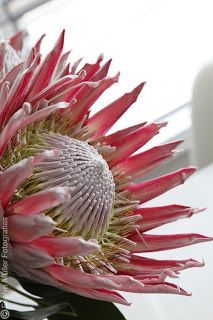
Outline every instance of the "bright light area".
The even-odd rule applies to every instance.
[[[155,120],[190,100],[192,86],[194,78],[201,67],[213,58],[212,32],[213,28],[212,14],[213,10],[213,2],[209,0],[186,1],[182,0],[134,0],[130,1],[122,0],[109,0],[105,1],[95,0],[88,1],[84,0],[54,0],[26,15],[21,20],[21,27],[27,28],[33,44],[43,32],[47,34],[45,50],[55,40],[62,28],[66,28],[67,34],[66,49],[74,48],[71,54],[72,61],[81,56],[85,57],[87,61],[94,62],[99,53],[104,52],[106,59],[113,57],[113,65],[111,74],[121,70],[120,85],[115,85],[109,93],[103,95],[95,109],[105,104],[125,91],[128,91],[145,79],[147,83],[137,105],[130,110],[126,119],[121,119],[118,127],[128,125],[145,120]],[[172,125],[178,126],[177,121]]]

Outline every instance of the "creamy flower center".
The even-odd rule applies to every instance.
[[[80,235],[86,238],[97,237],[104,234],[109,224],[110,219],[112,215],[112,211],[115,195],[115,186],[112,174],[105,159],[99,154],[97,150],[86,142],[77,140],[60,134],[42,134],[42,139],[45,144],[45,149],[58,149],[61,153],[54,159],[40,163],[37,167],[38,171],[33,177],[41,181],[37,186],[43,189],[58,186],[68,186],[73,188],[72,196],[70,201],[50,212],[61,228],[67,230],[73,235]]]

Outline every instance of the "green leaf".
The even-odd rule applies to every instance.
[[[48,307],[42,308],[32,311],[21,311],[9,310],[10,314],[10,317],[11,315],[14,320],[14,318],[18,319],[27,320],[41,320],[45,319],[45,318],[58,313],[62,311],[66,313],[68,317],[67,319],[71,319],[75,315],[69,311],[71,310],[69,303],[62,303],[54,305],[53,305]],[[58,315],[57,318],[58,319],[59,319]]]
[[[78,316],[77,316],[76,320],[109,320],[125,320],[124,316],[122,314],[114,304],[109,302],[91,299],[70,293],[66,295],[66,301],[68,300],[74,309]]]

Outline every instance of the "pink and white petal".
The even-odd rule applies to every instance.
[[[96,100],[100,97],[102,93],[115,83],[118,82],[119,77],[119,73],[113,77],[106,78],[99,81],[98,82],[96,87],[91,89],[85,88],[84,88],[74,97],[77,99],[77,103],[73,105],[72,111],[75,122],[79,121],[86,115],[90,108]]]
[[[97,299],[100,300],[108,301],[118,303],[129,306],[131,305],[124,297],[117,292],[111,290],[101,289],[95,289],[97,290],[92,290],[91,298]]]
[[[138,266],[147,270],[151,270],[155,269],[160,270],[171,269],[175,271],[178,271],[193,267],[201,267],[205,264],[202,262],[200,262],[193,259],[175,260],[160,260],[143,257],[136,255],[132,255],[131,257],[130,264],[132,264]]]
[[[9,83],[7,82],[3,82],[3,84],[1,88],[0,97],[0,114],[2,110],[3,109],[1,109],[4,105],[7,99],[9,93],[10,87]]]
[[[50,82],[51,78],[53,74],[62,52],[64,41],[64,30],[63,30],[58,39],[54,47],[46,57],[40,66],[32,79],[28,93],[27,100],[28,101],[40,91],[44,89]]]
[[[26,269],[25,270],[24,266],[17,261],[16,260],[12,260],[12,265],[11,267],[12,271],[24,277],[29,278],[29,279],[37,282],[44,283],[54,286],[60,289],[90,298],[100,300],[108,301],[122,304],[126,305],[130,305],[120,294],[115,291],[104,289],[96,289],[73,286],[74,285],[70,286],[58,280],[45,271],[41,269],[30,268]]]
[[[95,80],[91,79],[96,73],[99,69],[100,71],[100,63],[103,59],[103,57],[101,56],[97,59],[96,63],[92,64],[86,63],[78,72],[78,74],[82,72],[83,71],[87,72],[86,73],[85,81],[93,81]]]
[[[22,260],[16,260],[11,254],[10,256],[10,271],[21,277],[27,278],[32,280],[37,281],[32,277],[31,277],[30,268],[26,268],[26,267],[27,266],[22,264]],[[38,269],[32,269],[35,270],[40,270]]]
[[[146,175],[154,170],[154,169],[159,167],[164,164],[168,161],[169,161],[173,160],[176,154],[175,151],[170,153],[155,160],[149,164],[145,165],[147,166],[142,167],[140,171],[136,172],[135,173],[130,179],[130,181],[136,180],[143,177],[145,175]]]
[[[93,116],[88,120],[87,124],[91,130],[95,132],[94,137],[95,138],[96,138],[105,134],[118,120],[128,109],[137,99],[137,98],[141,91],[144,85],[144,83],[142,83],[132,91],[128,93],[126,93],[122,96],[101,110]]]
[[[97,72],[92,76],[91,81],[98,81],[106,77],[108,73],[108,72],[112,59],[108,60],[103,66],[102,65],[98,71],[97,69]]]
[[[203,235],[191,233],[187,234],[183,234],[161,235],[142,234],[134,232],[136,233],[132,234],[128,237],[130,240],[135,242],[137,244],[134,246],[130,246],[126,249],[129,249],[132,253],[147,252],[160,251],[174,249],[195,244],[208,241],[212,241],[213,237],[203,236]]]
[[[52,101],[57,98],[58,95],[61,99],[59,102],[61,101],[65,101],[65,99],[60,97],[64,97],[67,92],[67,90],[71,91],[75,89],[77,84],[81,83],[84,75],[78,76],[80,77],[74,76],[69,76],[69,75],[62,78],[60,78],[52,83],[51,83],[37,94],[30,99],[30,102],[34,105],[38,102],[43,100],[45,99],[49,101],[51,100]]]
[[[124,129],[118,131],[107,136],[104,136],[101,140],[101,142],[103,142],[109,145],[113,146],[115,142],[117,142],[118,141],[132,132],[133,132],[139,129],[145,125],[147,124],[147,122],[143,122],[133,126],[128,127]]]
[[[70,285],[76,285],[80,287],[91,288],[95,289],[99,288],[112,289],[117,289],[120,291],[139,292],[143,287],[143,283],[139,280],[134,279],[133,277],[127,276],[104,275],[100,275],[86,274],[79,270],[67,268],[63,266],[56,265],[52,265],[45,268],[47,270],[55,277],[60,281],[67,283]]]
[[[169,223],[176,221],[180,219],[190,217],[195,214],[204,211],[204,209],[200,209],[194,208],[178,205],[169,205],[169,206],[142,208],[140,208],[136,209],[133,214],[136,215],[140,214],[141,215],[141,219],[142,220],[138,221],[137,220],[138,230],[144,232],[160,226]]]
[[[115,168],[124,174],[133,178],[137,178],[148,172],[150,167],[156,166],[154,165],[159,162],[159,163],[163,160],[172,156],[172,151],[183,141],[177,141],[175,142],[169,143],[164,145],[158,146],[143,152],[135,155],[126,159],[125,159],[118,164]]]
[[[69,105],[68,103],[60,102],[53,105],[47,107],[43,109],[37,111],[27,117],[24,122],[23,122],[21,127],[22,127],[35,122],[39,120],[43,119],[47,117],[52,113],[56,112],[56,111],[65,109],[69,107]]]
[[[69,291],[92,299],[101,300],[117,303],[129,306],[132,303],[130,303],[121,295],[117,292],[112,290],[102,289],[90,289],[79,287],[72,286],[70,287],[66,285],[63,285],[62,289]]]
[[[30,157],[22,160],[7,169],[2,173],[1,171],[0,174],[0,199],[2,203],[3,207],[7,206],[17,188],[25,181],[25,179],[29,178],[33,172],[35,165],[45,159],[49,159],[58,154],[58,150],[52,150],[48,151],[45,151],[42,153],[34,157]]]
[[[51,285],[60,288],[61,286],[60,282],[59,282],[48,274],[48,273],[44,271],[40,268],[28,268],[21,260],[17,260],[12,257],[10,259],[10,270],[12,271],[19,276],[26,278],[32,281],[38,282],[44,284]]]
[[[5,207],[13,196],[16,189],[22,182],[32,174],[33,168],[34,167],[33,162],[33,157],[30,157],[30,158],[22,160],[13,166],[5,170],[0,176],[0,199],[2,203],[3,207]]]
[[[137,130],[133,132],[132,132],[118,141],[115,142],[114,145],[116,148],[113,159],[110,163],[110,167],[114,166],[120,162],[127,157],[128,157],[143,146],[157,134],[159,133],[159,130],[167,125],[166,121],[165,123],[152,123],[148,124]]]
[[[56,96],[58,90],[63,92],[64,88],[71,84],[72,86],[73,81],[75,82],[76,80],[68,76],[61,79],[59,79],[55,81],[46,87],[37,94],[30,99],[29,100],[30,103],[34,105],[41,101],[45,99],[48,100],[47,97],[51,94],[53,98],[55,93]]]
[[[177,294],[187,296],[191,296],[191,293],[189,293],[178,286],[172,283],[164,282],[150,282],[146,284],[145,284],[142,290],[141,289],[141,293],[154,293],[173,294]]]
[[[59,281],[63,282],[68,285],[71,286],[75,286],[85,288],[90,288],[97,289],[101,288],[112,289],[118,289],[119,285],[116,284],[111,280],[108,278],[100,276],[102,275],[97,275],[85,273],[77,269],[75,269],[61,265],[56,264],[52,264],[44,268],[45,272],[46,271]]]
[[[22,71],[23,71],[29,68],[32,64],[36,56],[40,56],[41,58],[41,54],[37,55],[36,54],[35,50],[33,47],[29,52],[25,59]]]
[[[70,63],[67,63],[63,69],[62,69],[60,74],[58,76],[59,78],[63,78],[62,77],[70,75]]]
[[[139,170],[134,169],[136,170],[133,171],[135,172],[130,175],[127,175],[127,180],[128,182],[132,182],[139,179],[141,180],[143,176],[149,173],[156,168],[160,166],[167,161],[169,161],[173,159],[174,157],[174,152],[170,152],[170,153],[164,156],[160,157],[152,162],[148,163],[144,166],[141,166]],[[113,168],[113,171],[117,169],[115,168]]]
[[[1,42],[0,45],[0,69],[1,79],[3,74],[4,76],[4,71],[5,55],[5,48],[6,44],[5,42]]]
[[[68,187],[64,187],[58,186],[60,187],[55,187],[47,189],[41,191],[23,198],[21,200],[17,201],[8,207],[7,212],[9,214],[27,215],[31,215],[39,213],[57,206],[69,200],[70,200],[72,192],[73,192],[73,188]]]
[[[69,52],[65,52],[60,58],[57,64],[53,74],[52,76],[52,80],[59,79],[61,77],[61,73],[62,73],[66,65],[66,63],[71,51],[67,51]]]
[[[83,57],[80,58],[76,61],[74,63],[71,68],[70,74],[73,74],[71,75],[75,74],[77,69],[79,65],[83,59]]]
[[[24,245],[16,243],[12,248],[11,250],[11,254],[14,260],[16,260],[20,262],[25,266],[27,266],[27,270],[29,268],[41,268],[45,267],[54,263],[54,259],[44,251],[39,249],[37,249],[30,247],[26,244]]]
[[[189,168],[184,168],[163,176],[150,180],[138,183],[139,184],[131,184],[125,188],[130,192],[132,199],[141,201],[139,203],[143,203],[158,196],[175,187],[179,185],[184,183],[188,177],[192,175],[196,170],[196,168],[194,167],[187,167]]]
[[[5,149],[8,143],[17,130],[18,129],[20,128],[30,113],[31,112],[31,108],[29,104],[27,103],[25,103],[22,108],[15,113],[10,119],[7,124],[2,131],[0,135],[0,157],[2,156]]]
[[[37,248],[35,247],[40,248],[44,250],[49,254],[54,257],[59,257],[74,256],[78,255],[82,256],[86,256],[100,249],[100,247],[97,242],[98,241],[92,240],[85,241],[83,238],[79,237],[56,237],[50,236],[48,237],[42,237],[36,240],[31,243],[31,246]]]
[[[24,36],[23,31],[20,31],[18,32],[13,36],[9,39],[10,44],[13,48],[14,49],[17,51],[21,52],[23,47],[23,40]]]
[[[98,83],[99,82],[83,81],[85,74],[82,70],[82,72],[83,73],[79,74],[78,78],[74,78],[72,83],[67,83],[67,84],[63,90],[60,88],[61,89],[57,91],[59,92],[52,92],[50,96],[47,97],[48,100],[55,103],[62,101],[69,103],[71,103],[74,99],[76,104],[77,100],[75,97],[77,93],[78,92],[82,90],[90,91],[97,87]]]
[[[34,105],[38,102],[43,100],[44,99],[45,99],[52,103],[57,103],[62,101],[66,102],[70,102],[70,97],[73,97],[76,91],[77,92],[82,87],[95,87],[96,83],[83,81],[85,76],[85,72],[83,72],[77,76],[73,76],[67,75],[55,81],[30,99],[30,102]]]
[[[22,105],[26,101],[26,94],[28,90],[30,81],[36,69],[40,63],[41,59],[41,55],[37,55],[29,68],[28,68],[19,74],[15,80],[13,85],[12,86],[6,102],[4,106],[3,107],[3,125],[6,125],[9,120],[14,113],[18,110],[19,110]]]
[[[15,215],[8,217],[9,233],[9,235],[10,241],[22,243],[28,243],[42,236],[47,235],[52,232],[55,226],[55,222],[49,217],[44,215],[34,215],[26,216]]]
[[[60,281],[64,282],[70,285],[76,285],[80,287],[91,288],[95,289],[99,288],[114,289],[118,289],[121,291],[126,291],[139,292],[143,285],[141,281],[128,276],[103,275],[98,275],[88,274],[76,269],[73,269],[58,265],[55,264],[44,268]]]
[[[150,282],[155,283],[164,282],[168,276],[172,277],[173,278],[178,278],[178,276],[174,273],[171,271],[166,271],[159,274],[150,274],[138,275],[134,277],[137,279],[143,281],[145,285],[149,284]]]
[[[15,133],[20,129],[27,125],[37,121],[45,118],[51,114],[52,113],[57,111],[68,107],[68,103],[58,103],[54,105],[45,108],[34,113],[30,115],[31,109],[31,107],[29,103],[24,103],[22,108],[19,110],[15,112],[6,125],[0,135],[0,157],[2,156],[8,143]]]
[[[19,64],[14,67],[7,73],[2,81],[1,80],[0,87],[0,91],[2,87],[5,82],[7,82],[12,86],[15,80],[18,76],[19,74],[22,70],[24,63],[25,62],[23,62]]]
[[[103,278],[107,278],[111,280],[118,285],[119,285],[119,291],[134,292],[140,292],[140,291],[144,286],[143,282],[132,277],[127,275],[102,275]]]
[[[152,259],[135,255],[131,255],[131,259],[129,263],[120,263],[117,265],[117,269],[119,274],[127,274],[133,276],[147,274],[160,274],[164,271],[167,270],[171,270],[175,272],[178,272],[185,269],[193,267],[201,267],[205,264],[202,262],[200,262],[193,259],[179,260],[162,260]]]
[[[191,209],[191,207],[177,204],[174,204],[170,205],[155,207],[139,207],[132,212],[132,215],[140,215],[141,217],[140,223],[142,220],[153,216],[154,217],[159,217],[162,215],[169,215],[169,214],[174,212],[187,210]]]
[[[41,53],[40,52],[40,48],[43,40],[46,35],[47,34],[45,34],[41,35],[41,36],[37,41],[33,48],[35,52],[35,54]]]

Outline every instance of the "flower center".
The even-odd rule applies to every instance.
[[[86,142],[74,139],[60,134],[49,133],[41,135],[45,145],[45,149],[57,149],[61,152],[57,158],[43,162],[37,165],[34,177],[38,182],[37,187],[44,189],[56,186],[66,186],[73,187],[73,191],[71,200],[62,205],[58,208],[51,210],[49,213],[63,230],[64,229],[73,235],[80,235],[86,238],[97,237],[104,234],[109,224],[111,218],[115,195],[115,186],[112,174],[108,167],[107,163],[103,157],[99,154],[97,150]]]
[[[109,272],[116,273],[114,263],[129,261],[129,254],[126,246],[134,243],[126,237],[135,229],[136,216],[132,216],[131,212],[138,206],[138,201],[134,201],[128,196],[128,192],[121,188],[126,182],[125,178],[120,176],[119,172],[111,172],[108,165],[114,151],[113,147],[99,143],[97,139],[91,143],[86,142],[92,136],[87,127],[74,124],[68,113],[57,113],[47,118],[25,127],[13,137],[1,160],[1,166],[5,169],[13,165],[19,161],[47,150],[55,149],[59,151],[56,157],[46,160],[37,164],[33,173],[17,190],[12,201],[13,202],[42,190],[56,186],[67,186],[73,189],[71,199],[62,205],[44,212],[56,222],[56,228],[52,234],[56,236],[80,236],[86,239],[96,238],[101,246],[101,250],[86,257],[65,257],[63,263],[90,273],[102,273]]]

